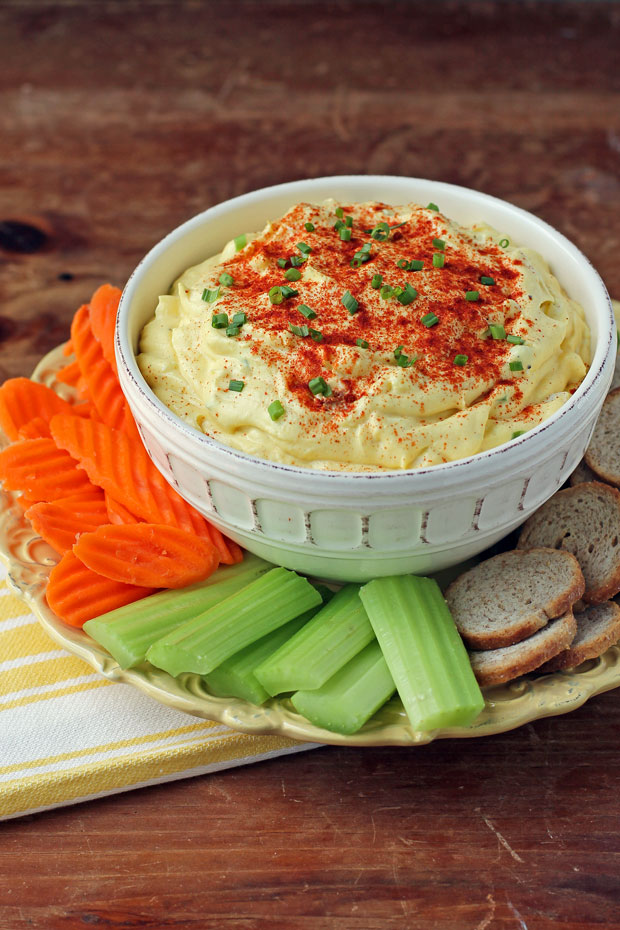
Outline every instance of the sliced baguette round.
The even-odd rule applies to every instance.
[[[513,550],[491,557],[458,577],[446,590],[445,597],[459,632],[466,644],[473,649],[494,649],[511,645],[525,639],[546,625],[549,619],[562,615],[582,596],[585,585],[583,576],[577,560],[570,553],[552,548],[538,548],[527,551]]]
[[[571,486],[591,481],[598,480],[595,474],[585,462],[583,458],[570,476],[569,482]]]
[[[589,603],[601,603],[611,598],[620,591],[620,492],[615,488],[597,481],[591,481],[558,492],[525,522],[517,544],[518,549],[530,549],[545,546],[573,553],[578,560],[585,578],[586,588],[582,598]]]
[[[589,444],[584,456],[585,463],[595,474],[598,478],[616,486],[620,486],[620,388],[616,388],[607,395],[602,407]]]
[[[470,651],[469,656],[474,674],[481,687],[501,684],[537,669],[555,655],[568,648],[576,635],[577,625],[571,610],[561,617],[551,621],[545,627],[526,639],[513,645],[497,649],[480,651]]]
[[[569,648],[564,650],[540,667],[539,672],[551,672],[576,666],[587,660],[598,657],[610,647],[620,641],[620,607],[612,600],[599,605],[593,605],[580,612],[574,614],[577,625],[577,633]]]

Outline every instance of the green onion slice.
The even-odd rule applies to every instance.
[[[274,421],[278,420],[284,413],[285,411],[283,406],[279,400],[274,400],[268,407],[268,413],[271,419]]]
[[[438,253],[434,253],[432,259],[432,263],[435,268],[443,268],[445,264],[445,255],[439,252]]]
[[[240,380],[230,380],[228,390],[234,392],[239,392],[243,391],[244,385],[244,381]]]
[[[301,277],[301,272],[296,268],[291,268],[284,272],[284,278],[289,281],[298,281]]]
[[[425,327],[429,328],[435,325],[439,322],[439,318],[433,313],[431,312],[424,315],[420,320]]]
[[[511,371],[523,371],[523,363],[519,360],[509,361],[509,367]]]
[[[345,226],[343,226],[339,231],[340,239],[344,241],[350,241],[352,234],[351,229]]]
[[[436,212],[439,212],[439,208],[434,202],[430,202],[427,206],[427,208]]]
[[[418,291],[409,283],[407,283],[400,293],[396,295],[399,302],[403,305],[407,305],[409,304],[418,297]]]
[[[234,337],[238,336],[241,328],[239,325],[231,324],[226,327],[226,335],[229,337]]]
[[[419,271],[423,269],[424,265],[423,260],[413,259],[409,261],[409,270],[414,271]]]
[[[479,300],[480,295],[477,290],[473,290],[469,291],[466,291],[465,296],[466,300],[471,302]]]
[[[315,228],[313,223],[309,221],[305,222],[304,227],[306,231],[313,232]]]
[[[438,238],[434,238],[432,241],[433,246],[437,249],[441,251],[445,250],[446,242],[443,240]]]
[[[508,342],[515,345],[521,345],[525,344],[525,340],[521,337],[517,335],[510,334],[506,336],[507,343]]]
[[[371,238],[377,241],[384,241],[388,239],[390,233],[390,229],[389,225],[385,222],[379,222],[370,232]]]
[[[385,300],[390,298],[394,296],[394,289],[389,285],[383,285],[380,290],[380,297]]]
[[[218,313],[212,315],[212,327],[216,329],[220,329],[228,327],[228,315],[225,313]]]
[[[288,299],[299,295],[299,291],[296,290],[286,285],[282,285],[280,288],[284,299]]]
[[[341,298],[341,302],[347,310],[351,315],[355,314],[358,310],[359,306],[358,302],[353,296],[349,290],[346,290]]]
[[[490,323],[488,328],[493,339],[506,339],[506,334],[504,326],[502,324]]]
[[[221,285],[231,287],[234,283],[234,279],[229,273],[223,272],[219,277],[219,282]]]
[[[247,236],[244,234],[234,238],[235,251],[239,251],[245,247],[247,243]]]
[[[511,439],[513,439],[517,438],[525,433],[525,430],[517,430],[512,433]]]
[[[304,304],[299,304],[297,309],[307,320],[315,319],[317,316],[316,312],[306,305]]]
[[[361,348],[367,349],[369,347],[369,343],[365,340],[357,337],[356,341],[356,345]]]
[[[345,224],[346,226],[350,228],[353,226],[353,220],[352,216],[348,215],[344,218]]]
[[[286,258],[281,257],[277,259],[277,265],[281,268],[285,268],[288,262],[288,258]]]
[[[374,289],[379,289],[382,285],[383,279],[381,274],[374,274],[371,280],[371,287]]]
[[[290,262],[291,266],[297,268],[302,266],[309,256],[305,255],[291,255],[288,260]]]
[[[323,335],[320,331],[310,328],[309,329],[309,334],[313,341],[320,343],[323,341]]]
[[[320,376],[311,379],[308,383],[308,387],[313,395],[317,396],[319,394],[325,397],[330,396],[332,392],[332,390],[325,380]]]
[[[290,323],[289,324],[289,330],[294,334],[302,338],[306,337],[311,333],[307,325],[303,324],[300,326]]]
[[[337,207],[335,211],[335,215],[339,218],[342,219],[344,215],[344,211],[342,207]]]
[[[312,248],[304,242],[298,242],[296,245],[297,248],[302,254],[307,255],[312,252]]]
[[[510,243],[508,238],[503,238],[503,239],[499,241],[499,243],[500,247],[504,248],[508,247]]]
[[[467,364],[468,360],[468,355],[458,354],[454,358],[454,364],[458,366],[463,366]]]
[[[484,275],[480,277],[480,283],[486,286],[491,286],[495,285],[495,281],[492,277]]]
[[[208,303],[214,303],[219,298],[220,294],[220,286],[215,289],[204,288],[202,295],[202,300]]]
[[[270,303],[277,305],[282,303],[284,299],[284,295],[280,286],[274,286],[269,290],[268,295]]]
[[[234,314],[232,318],[232,322],[234,325],[241,326],[247,322],[247,317],[245,312],[241,311]]]

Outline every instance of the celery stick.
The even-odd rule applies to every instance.
[[[347,585],[336,594],[298,634],[255,669],[256,677],[271,695],[295,690],[312,690],[320,687],[347,662],[374,639],[373,630],[358,595],[359,585]]]
[[[151,663],[175,676],[184,672],[193,672],[206,675],[236,652],[314,606],[321,603],[321,596],[308,580],[284,568],[273,569],[215,606],[186,622],[153,644],[147,652],[147,658]]]
[[[328,730],[344,734],[354,734],[392,695],[396,690],[394,682],[376,639],[355,656],[321,687],[315,690],[301,690],[292,695],[291,700],[295,708],[312,723]]]
[[[253,669],[302,628],[320,608],[315,607],[270,633],[236,653],[203,678],[211,694],[222,697],[230,696],[244,699],[256,704],[262,704],[269,698],[269,694],[258,681]]]
[[[233,594],[272,568],[272,564],[247,553],[242,562],[234,565],[221,567],[206,580],[183,589],[162,591],[141,600],[111,611],[85,623],[83,629],[109,652],[122,668],[129,668],[143,661],[149,647],[156,641],[187,620]]]
[[[415,730],[427,731],[439,727],[469,725],[484,707],[484,700],[473,674],[467,653],[437,583],[433,580],[409,575],[388,577],[373,580],[362,587],[360,594],[411,724]]]

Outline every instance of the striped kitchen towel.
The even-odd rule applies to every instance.
[[[202,720],[158,704],[129,685],[112,683],[50,640],[34,616],[5,583],[6,568],[0,566],[0,819],[7,819],[149,785],[216,771],[314,747],[317,744],[297,743],[284,737],[244,735],[212,721]]]

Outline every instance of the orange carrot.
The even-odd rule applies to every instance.
[[[104,358],[116,373],[117,369],[114,345],[116,319],[121,292],[118,288],[105,284],[97,289],[91,299],[89,307],[89,315],[93,334],[100,344]]]
[[[85,566],[72,551],[68,551],[51,571],[46,590],[46,598],[51,610],[65,622],[76,627],[82,627],[86,621],[116,608],[133,602],[154,593],[154,589],[116,582],[97,574]]]
[[[0,476],[7,490],[19,491],[38,501],[51,501],[90,489],[91,483],[85,473],[70,454],[57,446],[53,439],[42,438],[22,440],[14,443],[0,453]],[[68,419],[82,420],[73,416]]]
[[[26,511],[25,516],[31,523],[35,531],[61,555],[70,550],[80,534],[91,532],[109,521],[104,499],[86,499],[74,497],[60,499],[54,502],[39,502]]]
[[[62,351],[63,355],[68,357],[73,354],[73,346],[70,339],[62,346]]]
[[[55,376],[55,380],[61,383],[73,386],[76,386],[80,377],[80,369],[77,361],[73,361],[56,371]]]
[[[73,548],[75,555],[90,569],[115,581],[138,585],[169,588],[179,588],[207,578],[219,565],[219,556],[217,550],[209,541],[168,525],[144,523],[136,523],[128,525],[104,525],[91,532],[80,535]]]
[[[51,438],[51,434],[48,421],[41,417],[35,417],[21,426],[18,432],[18,440],[25,439]]]
[[[72,414],[72,406],[56,394],[51,388],[23,377],[6,380],[0,388],[0,425],[10,440],[17,439],[21,428],[35,418],[41,418],[47,422],[56,414]]]
[[[87,307],[81,307],[74,317],[71,329],[73,345],[87,393],[103,422],[115,429],[124,430],[135,436],[137,432],[131,412],[120,387],[116,374],[104,357],[101,346],[94,336],[90,323],[89,313]]]
[[[105,493],[105,501],[109,523],[119,525],[141,522],[139,518],[135,516],[122,504],[113,498],[110,494]]]

